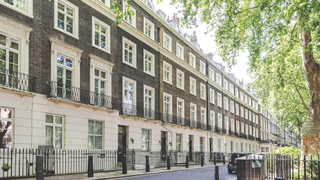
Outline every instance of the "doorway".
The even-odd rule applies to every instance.
[[[213,159],[213,138],[209,138],[209,143],[210,155],[210,159]]]
[[[189,135],[189,160],[192,161],[193,159],[193,137],[194,139],[193,135]]]
[[[122,162],[123,154],[126,154],[127,148],[127,128],[124,126],[118,126],[118,162]]]
[[[166,160],[167,152],[167,132],[163,131],[161,131],[161,158],[164,162]]]

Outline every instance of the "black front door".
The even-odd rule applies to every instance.
[[[212,145],[212,141],[213,141],[211,137],[209,140],[210,154],[210,159],[212,159],[212,147],[213,149]]]
[[[189,135],[189,159],[191,162],[193,158],[192,157],[193,152],[192,151],[192,142],[193,144],[192,139],[192,135]]]
[[[124,126],[118,126],[118,162],[122,162],[123,154],[127,153],[126,152],[126,138],[127,140],[126,127]]]
[[[167,149],[166,144],[167,144],[166,141],[166,132],[162,131],[161,131],[161,158],[162,160],[166,160]]]

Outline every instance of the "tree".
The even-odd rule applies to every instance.
[[[288,102],[284,101],[277,103],[273,100],[269,101],[274,109],[280,104],[284,105],[288,103],[298,105],[293,113],[297,114],[301,113],[301,116],[284,115],[288,112],[278,112],[280,117],[284,117],[288,118],[286,122],[299,123],[295,118],[304,118],[304,108],[307,109],[307,117],[301,128],[301,138],[302,150],[304,154],[312,154],[311,147],[318,150],[320,145],[319,141],[320,123],[320,67],[319,63],[320,39],[320,1],[314,0],[259,0],[255,1],[243,0],[195,0],[191,2],[184,0],[171,0],[171,3],[176,5],[181,11],[183,15],[181,21],[182,24],[187,27],[193,26],[200,22],[206,24],[208,32],[214,33],[216,43],[219,49],[219,54],[224,61],[230,66],[234,65],[239,52],[247,50],[249,53],[249,58],[250,72],[259,80],[269,80],[270,88],[261,88],[259,94],[263,97],[271,97],[276,98],[283,95],[289,98]],[[295,89],[295,95],[290,96],[285,90],[290,90]],[[267,73],[265,78],[259,71]],[[293,71],[285,66],[294,67]],[[258,82],[255,87],[260,87]]]

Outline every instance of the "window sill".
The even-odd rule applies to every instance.
[[[146,71],[144,71],[144,73],[149,75],[153,77],[155,77],[155,74],[154,73],[150,73]]]
[[[177,88],[184,91],[185,89],[181,87],[177,86]]]
[[[167,83],[171,85],[172,85],[172,82],[167,81],[163,80],[163,82]]]
[[[79,40],[79,39],[78,35],[76,35],[66,32],[66,31],[59,28],[55,26],[54,29],[55,29],[61,32],[74,38],[78,40]]]
[[[111,54],[109,47],[108,49],[104,49],[95,45],[94,43],[92,46],[95,47],[95,48],[105,52],[109,54]]]
[[[194,93],[190,93],[192,92],[189,93],[195,96],[198,96]]]
[[[201,99],[206,100],[206,97],[200,97]]]
[[[3,2],[0,2],[0,4],[15,11],[28,17],[33,19],[33,15],[32,10],[29,9],[31,8],[26,7],[27,11],[31,12],[32,13],[27,13],[26,11],[20,10],[17,8],[13,7],[13,6]]]
[[[133,68],[137,69],[136,65],[135,64],[131,64],[125,61],[121,61],[124,63],[122,64],[125,64]]]

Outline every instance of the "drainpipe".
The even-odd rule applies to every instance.
[[[159,114],[160,112],[160,102],[161,104],[160,97],[160,90],[161,86],[160,81],[161,83],[160,79],[161,81],[160,70],[160,62],[161,64],[160,55],[160,49],[158,49],[158,108],[157,110]],[[159,26],[157,26],[158,39],[157,37],[158,44],[160,44],[160,31],[161,27]],[[161,120],[161,115],[158,117],[160,117],[159,120]]]

